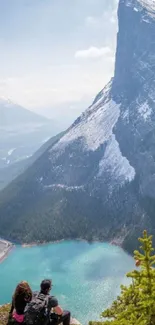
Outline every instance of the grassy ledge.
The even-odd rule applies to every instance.
[[[7,305],[0,306],[0,325],[5,325],[7,324],[8,316],[11,306],[10,308],[10,304],[5,304]]]

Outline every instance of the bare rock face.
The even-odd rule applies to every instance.
[[[117,46],[114,78],[109,83],[96,97],[93,103],[73,124],[61,139],[56,143],[48,148],[29,170],[20,178],[13,183],[0,197],[0,235],[6,235],[11,239],[26,242],[67,238],[84,238],[90,240],[118,240],[129,252],[133,249],[135,239],[145,227],[149,230],[155,229],[154,224],[155,190],[155,52],[154,36],[155,32],[155,6],[153,0],[120,0],[118,11],[119,29],[117,39]]]
[[[71,323],[69,324],[74,325],[81,325],[81,324],[77,319],[73,318],[71,318]]]
[[[7,305],[0,305],[0,325],[6,325],[8,320],[9,312],[11,308],[11,305],[9,304],[5,304]],[[81,325],[81,323],[75,318],[71,318],[71,320],[70,325]]]

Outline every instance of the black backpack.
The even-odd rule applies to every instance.
[[[28,305],[25,311],[24,318],[24,324],[29,325],[41,325],[47,322],[45,321],[48,320],[48,296],[46,295],[40,294],[38,294],[34,296],[31,301]]]

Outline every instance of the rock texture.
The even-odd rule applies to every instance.
[[[0,325],[6,325],[8,320],[8,317],[11,306],[10,304],[8,304],[0,306]],[[70,325],[80,325],[80,323],[77,319],[73,318],[71,318],[71,322]]]

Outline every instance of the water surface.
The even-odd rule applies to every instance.
[[[39,284],[43,278],[52,278],[54,286],[52,294],[57,296],[60,302],[63,307],[71,310],[73,315],[85,325],[90,320],[98,320],[101,312],[110,305],[113,300],[119,293],[119,288],[121,283],[128,284],[128,280],[124,277],[126,273],[134,268],[134,262],[131,256],[125,253],[121,248],[104,243],[97,243],[89,244],[85,242],[71,241],[65,241],[60,243],[56,243],[30,248],[23,248],[19,246],[14,249],[8,257],[0,266],[0,304],[5,303],[10,301],[14,289],[17,283],[22,280],[27,280],[35,291],[39,288]]]

